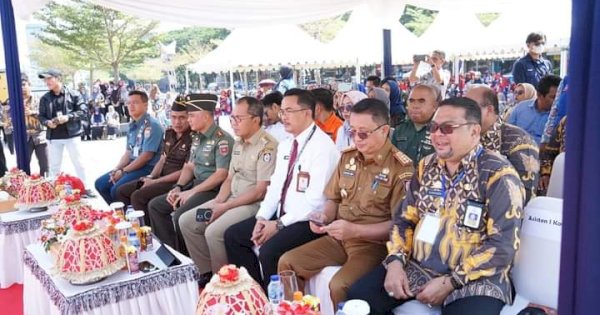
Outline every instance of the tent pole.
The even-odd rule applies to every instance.
[[[185,94],[189,94],[189,72],[188,65],[185,65]]]
[[[0,1],[0,16],[3,39],[6,68],[6,72],[9,96],[11,105],[11,117],[13,124],[13,131],[17,162],[17,167],[29,174],[30,169],[24,111],[22,104],[24,104],[21,82],[21,75],[16,28],[16,23],[13,10],[12,1],[7,0],[5,1]]]
[[[391,30],[387,29],[383,29],[383,77],[392,76],[393,76],[392,59],[391,33]]]
[[[235,103],[235,95],[234,80],[234,76],[233,71],[231,68],[229,72],[230,74],[230,88],[231,94],[230,92],[231,102],[231,107],[233,110],[233,107]]]

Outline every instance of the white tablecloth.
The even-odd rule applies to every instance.
[[[7,288],[16,283],[23,284],[23,253],[28,245],[37,242],[40,235],[40,231],[41,221],[50,217],[54,209],[42,212],[34,213],[26,211],[17,211],[0,214],[0,247],[1,251],[0,262],[0,288]]]
[[[45,252],[40,244],[34,244],[27,247],[25,255],[23,299],[25,315],[49,314],[56,315],[86,314],[93,315],[105,314],[115,315],[122,314],[133,315],[137,314],[144,315],[162,314],[167,315],[194,315],[199,296],[197,281],[197,269],[190,259],[173,251],[182,263],[180,265],[167,268],[154,252],[142,252],[139,261],[148,260],[161,269],[150,273],[142,273],[130,274],[126,271],[121,271],[98,283],[90,285],[76,286],[72,285],[65,280],[51,274],[52,265],[50,256]]]

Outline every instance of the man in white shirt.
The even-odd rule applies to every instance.
[[[264,106],[264,122],[265,130],[272,136],[280,143],[287,138],[292,136],[286,131],[283,125],[279,116],[279,112],[281,111],[281,107],[283,96],[279,91],[276,91],[268,94],[261,100]]]
[[[270,275],[276,275],[278,260],[285,252],[319,237],[309,229],[308,216],[313,211],[321,210],[326,201],[324,189],[337,165],[340,155],[330,138],[314,124],[315,99],[309,91],[298,89],[292,89],[286,92],[282,102],[280,116],[287,132],[292,136],[279,144],[275,171],[265,197],[255,218],[248,219],[230,227],[225,233],[225,244],[229,263],[245,267],[253,278],[266,288]],[[257,258],[253,250],[255,246],[260,246],[260,252]]]
[[[451,75],[450,70],[443,69],[443,65],[445,64],[445,52],[440,50],[434,50],[430,56],[426,56],[424,60],[420,60],[419,55],[415,55],[413,58],[413,67],[409,77],[410,84],[420,83],[438,86],[440,89],[442,99],[446,99],[446,90],[448,86]],[[426,62],[425,66],[431,70],[425,72],[418,74],[420,67],[421,61]]]

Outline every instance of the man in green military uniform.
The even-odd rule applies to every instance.
[[[198,222],[195,210],[189,211],[181,216],[179,222],[188,251],[196,264],[201,274],[200,286],[205,285],[211,278],[212,272],[216,273],[220,267],[228,263],[224,240],[225,230],[234,224],[254,216],[257,212],[267,190],[271,175],[274,173],[278,142],[262,128],[263,106],[258,100],[252,97],[243,97],[238,100],[230,118],[233,131],[239,138],[234,147],[227,180],[222,184],[219,193],[216,198],[195,208],[198,209],[212,209],[211,219],[205,218]]]
[[[186,97],[186,108],[188,112],[188,120],[191,129],[194,133],[190,161],[185,164],[180,176],[172,190],[151,200],[148,207],[152,229],[157,237],[163,242],[177,249],[181,252],[186,253],[185,247],[179,226],[179,217],[184,213],[197,206],[202,204],[216,196],[222,183],[227,178],[232,149],[234,141],[232,137],[214,123],[214,112],[217,102],[217,96],[210,94],[192,94]]]
[[[409,157],[411,158],[416,167],[420,159],[434,152],[427,126],[431,120],[439,102],[442,100],[438,88],[432,85],[422,84],[418,84],[413,88],[408,99],[408,115],[395,129],[392,139],[392,144]]]

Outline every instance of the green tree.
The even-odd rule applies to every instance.
[[[347,12],[342,15],[337,16],[332,18],[322,19],[317,21],[301,24],[300,27],[316,39],[324,43],[329,42],[334,39],[338,32],[345,25],[348,20],[350,16],[351,12]]]
[[[66,82],[70,82],[74,84],[74,75],[83,65],[76,54],[58,47],[49,45],[37,40],[30,45],[30,59],[42,68],[55,68],[60,69]]]
[[[406,5],[403,15],[400,17],[399,22],[418,37],[422,35],[433,22],[438,13],[438,11],[423,8],[411,5]]]
[[[500,16],[500,13],[478,13],[476,15],[479,21],[486,27],[488,26]]]
[[[35,16],[46,24],[43,33],[39,35],[40,40],[46,44],[72,52],[77,55],[77,59],[90,62],[94,65],[109,67],[115,80],[119,79],[121,67],[132,67],[143,62],[146,57],[157,53],[155,36],[151,33],[159,24],[155,21],[145,22],[141,19],[82,0],[75,0],[68,2],[51,2]],[[89,75],[93,78],[93,72]]]

